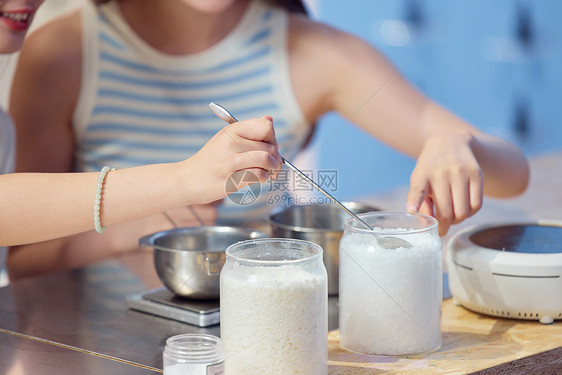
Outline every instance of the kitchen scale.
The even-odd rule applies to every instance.
[[[157,289],[127,296],[126,299],[127,306],[131,309],[182,322],[187,323],[201,327],[206,327],[218,324],[220,321],[220,308],[219,299],[207,300],[201,300],[189,299],[177,296],[166,288]]]
[[[538,320],[545,325],[562,318],[562,222],[538,221],[523,223],[517,222],[474,226],[458,232],[449,240],[447,260],[450,290],[456,303],[470,310],[480,313],[505,318]]]

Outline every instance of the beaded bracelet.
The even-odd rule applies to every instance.
[[[102,193],[104,180],[106,176],[109,171],[116,170],[105,165],[100,172],[97,183],[96,194],[94,206],[94,227],[96,231],[101,234],[105,231],[106,227],[101,227],[100,214],[100,209],[102,198]]]

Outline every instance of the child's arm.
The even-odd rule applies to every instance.
[[[200,203],[208,203],[224,198],[227,194],[225,186],[228,177],[239,171],[252,171],[262,183],[268,179],[272,170],[278,170],[281,166],[281,158],[278,152],[271,118],[265,118],[245,121],[229,125],[220,131],[194,156],[182,162],[165,164],[158,164],[112,171],[107,174],[103,188],[101,212],[101,222],[104,226],[162,212],[173,208]],[[0,176],[0,245],[11,245],[41,241],[93,229],[93,216],[97,182],[99,173],[18,173]]]
[[[424,96],[401,76],[399,66],[395,67],[380,53],[367,43],[353,36],[315,22],[295,16],[291,18],[289,46],[292,82],[308,119],[314,120],[320,115],[331,110],[336,111],[378,139],[396,149],[418,159],[417,164],[411,179],[412,187],[407,204],[413,212],[429,197],[434,206],[423,205],[422,211],[428,213],[434,209],[435,215],[440,222],[440,234],[446,233],[451,223],[457,223],[477,211],[481,206],[483,193],[496,197],[507,197],[523,192],[527,186],[529,174],[527,160],[518,148],[501,139],[484,134],[477,129]],[[415,53],[409,59],[416,59]]]
[[[529,177],[529,167],[525,157],[517,147],[497,137],[485,134],[474,129],[462,129],[463,121],[433,103],[428,103],[426,112],[421,121],[427,123],[428,135],[417,158],[417,162],[410,179],[410,189],[407,201],[407,209],[411,212],[420,212],[435,216],[439,222],[439,233],[445,236],[451,224],[456,224],[471,216],[481,208],[484,194],[494,197],[509,197],[523,192],[526,188]]]

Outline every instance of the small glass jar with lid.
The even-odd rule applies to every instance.
[[[163,369],[164,375],[224,375],[224,357],[221,339],[215,336],[204,334],[181,334],[167,338],[163,354]]]
[[[322,249],[319,245],[306,241],[290,239],[257,239],[240,242],[229,247],[226,251],[226,261],[221,273],[220,282],[221,334],[225,352],[225,374],[230,375],[242,374],[281,375],[296,373],[304,375],[327,374],[327,275],[322,258]]]
[[[436,350],[441,346],[442,268],[442,253],[437,220],[427,215],[402,212],[373,212],[358,216],[372,227],[373,232],[356,219],[352,218],[347,221],[340,244],[340,344],[342,348],[364,354],[393,356],[424,353]],[[377,237],[392,237],[407,241],[405,246],[383,246]]]

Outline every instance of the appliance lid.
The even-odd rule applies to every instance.
[[[491,227],[479,230],[470,235],[469,240],[476,245],[486,248],[496,250],[519,253],[545,254],[562,253],[562,226],[555,225],[533,224],[512,224],[507,225]]]

